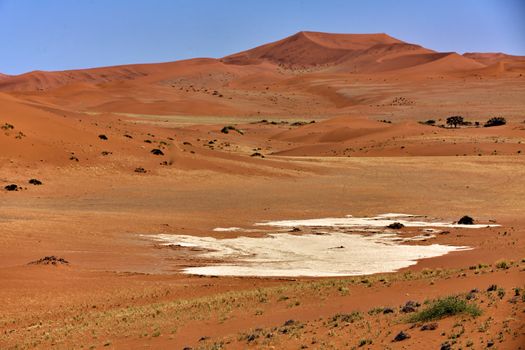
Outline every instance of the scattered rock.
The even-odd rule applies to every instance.
[[[385,307],[383,310],[383,314],[387,314],[394,313],[394,310],[393,309],[389,307]]]
[[[34,185],[42,185],[42,182],[40,180],[33,178],[29,180],[28,183]]]
[[[407,339],[411,337],[410,336],[408,333],[401,331],[395,337],[393,341],[398,342],[398,341],[402,341]]]
[[[139,173],[146,173],[147,171],[142,167],[138,167],[136,168],[135,168],[134,172]]]
[[[63,258],[61,258],[54,256],[45,256],[45,257],[35,261],[30,262],[29,264],[44,265],[62,265],[69,264],[69,262]]]
[[[160,155],[160,156],[164,155],[164,152],[162,150],[158,149],[152,149],[150,152],[154,155]]]
[[[290,326],[295,324],[295,320],[291,319],[288,320],[282,325],[286,326]]]
[[[104,140],[108,140],[108,137],[106,135],[102,134],[98,135],[99,139]]]
[[[264,155],[260,154],[262,153],[256,152],[252,154],[251,153],[251,157],[259,157],[264,158]]]
[[[496,284],[494,284],[490,285],[487,289],[487,292],[496,291],[498,288]]]
[[[415,312],[420,305],[418,302],[412,301],[407,301],[405,305],[401,308],[401,312],[406,313],[408,313]]]
[[[394,229],[400,229],[404,227],[405,227],[402,223],[396,222],[393,223],[387,226],[387,228]]]
[[[438,327],[438,323],[434,322],[435,323],[424,324],[421,328],[422,331],[433,330],[437,329]]]
[[[101,155],[106,156],[110,155],[113,153],[109,151],[103,151],[102,150]]]
[[[236,128],[236,127],[229,125],[231,126],[225,126],[221,129],[221,133],[228,134],[230,130],[233,131],[235,131],[242,135],[244,135],[244,132],[241,130]]]
[[[10,191],[17,191],[21,188],[18,185],[14,184],[9,184],[4,187],[5,190]]]
[[[133,137],[132,136],[128,134],[124,134],[124,137],[132,139]]]
[[[458,224],[465,225],[470,225],[474,224],[474,219],[469,216],[465,215],[458,221]]]
[[[301,232],[301,229],[297,227],[293,227],[290,231],[291,232]]]
[[[448,342],[446,342],[442,344],[440,348],[440,350],[451,350],[451,344]]]

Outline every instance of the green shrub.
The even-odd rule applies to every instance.
[[[410,322],[425,322],[459,314],[467,314],[475,317],[480,315],[481,311],[477,305],[468,303],[466,300],[462,299],[458,296],[450,296],[438,299],[433,302],[425,309],[411,316],[408,320]]]

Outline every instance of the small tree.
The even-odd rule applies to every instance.
[[[457,125],[460,125],[464,123],[463,117],[461,116],[450,116],[452,117],[448,117],[446,120],[447,125],[453,125],[456,129]]]

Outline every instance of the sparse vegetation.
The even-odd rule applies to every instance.
[[[468,303],[467,301],[457,296],[451,296],[439,299],[438,299],[433,302],[426,308],[409,317],[408,321],[413,323],[418,322],[426,322],[460,314],[466,314],[474,317],[481,315],[481,311],[477,305]]]
[[[0,128],[3,130],[5,130],[5,131],[14,129],[14,125],[8,123],[4,123]]]
[[[499,260],[495,263],[496,268],[501,269],[509,269],[511,264],[507,261],[503,259]]]

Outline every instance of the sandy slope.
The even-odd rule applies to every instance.
[[[455,341],[453,348],[466,347],[485,348],[491,340],[501,349],[515,349],[524,342],[523,301],[512,288],[523,288],[524,220],[525,91],[523,58],[498,54],[470,54],[440,53],[381,34],[355,35],[302,32],[285,39],[220,59],[197,59],[167,63],[121,66],[59,72],[35,72],[0,78],[0,294],[0,348],[90,348],[240,348],[352,348],[365,339],[364,348],[439,348],[442,343]],[[370,216],[389,212],[414,213],[452,222],[467,214],[484,223],[494,220],[502,227],[477,230],[452,229],[418,245],[435,243],[475,248],[421,261],[416,265],[393,274],[348,280],[204,277],[182,275],[181,268],[210,264],[189,249],[162,247],[149,235],[176,234],[235,238],[241,233],[212,231],[217,227],[252,227],[257,221],[351,216]],[[481,290],[475,301],[485,313],[477,318],[457,316],[441,319],[438,330],[426,333],[405,322],[399,307],[411,298],[418,301],[471,291],[474,287]],[[52,254],[70,261],[64,266],[31,265],[27,263]],[[362,312],[359,321],[334,325],[332,320],[336,313]],[[460,114],[474,124],[455,128],[442,127],[448,116]],[[484,129],[483,123],[492,116],[504,116],[508,124]],[[394,314],[367,314],[372,308],[393,306]],[[504,297],[485,291],[491,283],[505,289]],[[401,329],[412,336],[403,342],[391,342]],[[399,234],[408,238],[418,232],[406,227]],[[18,192],[2,189],[10,183],[22,187]],[[495,266],[501,258],[511,266],[507,269]],[[38,187],[27,182],[33,177],[44,182]],[[224,133],[220,130],[229,124],[239,129]],[[419,123],[433,118],[435,126]]]

